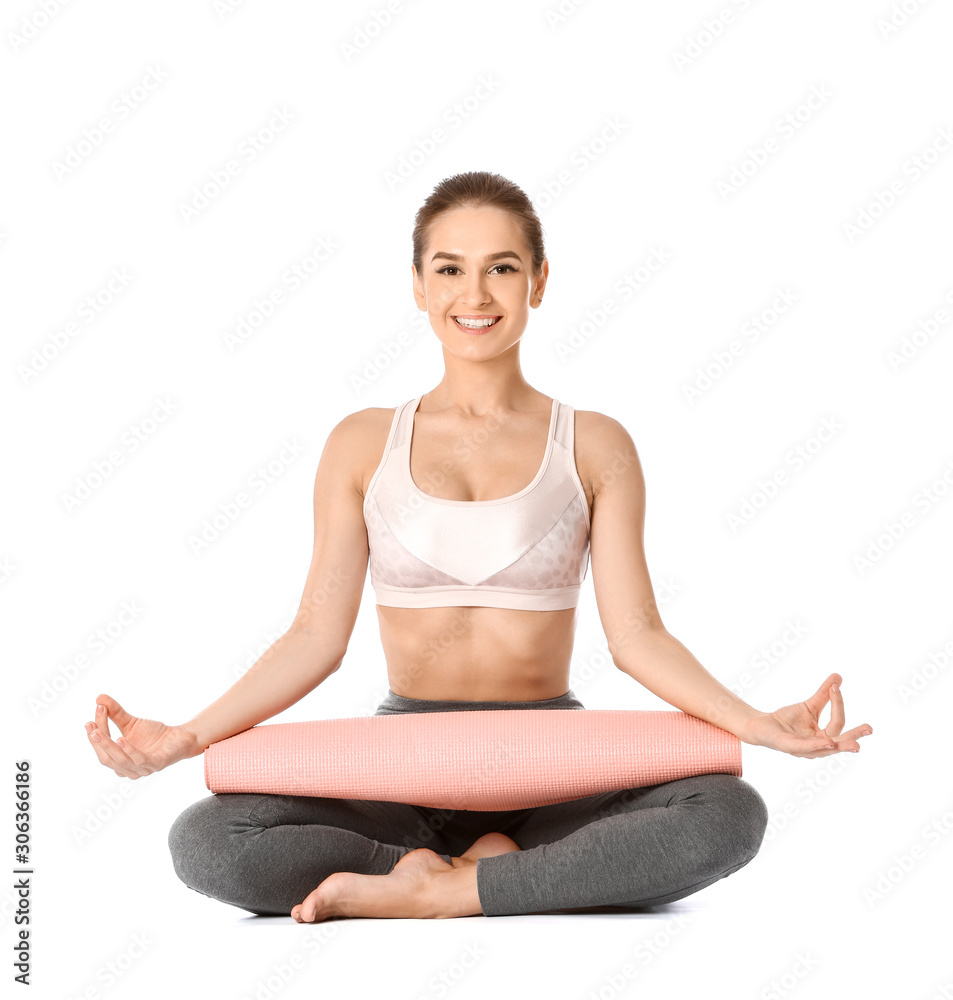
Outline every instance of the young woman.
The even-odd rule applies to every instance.
[[[845,731],[840,674],[831,674],[808,700],[768,713],[757,711],[717,681],[664,626],[656,606],[643,550],[645,483],[636,447],[621,422],[599,412],[575,410],[528,385],[520,370],[519,347],[531,310],[540,307],[548,275],[540,222],[523,190],[496,174],[471,171],[440,182],[417,214],[413,236],[413,290],[442,347],[445,372],[437,387],[395,408],[366,408],[343,418],[329,434],[316,474],[314,552],[299,611],[289,630],[219,699],[182,726],[134,717],[104,694],[86,731],[100,761],[124,777],[145,776],[274,716],[307,695],[342,665],[361,600],[369,561],[390,687],[376,714],[495,709],[585,709],[568,684],[578,596],[591,558],[597,606],[615,666],[674,706],[729,731],[744,741],[809,759],[857,749],[868,724]],[[436,810],[394,802],[255,794],[216,794],[190,805],[176,820],[168,837],[176,873],[198,892],[259,914],[288,914],[307,923],[335,916],[424,917],[516,914],[607,905],[651,906],[680,899],[743,867],[757,854],[768,812],[758,791],[738,776],[711,774],[534,808],[499,812]],[[820,729],[819,716],[830,700],[831,722]],[[111,739],[109,718],[123,734]]]

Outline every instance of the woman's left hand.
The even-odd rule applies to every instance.
[[[872,733],[872,727],[865,723],[842,734],[845,719],[843,699],[840,688],[842,677],[834,672],[821,685],[817,691],[805,701],[784,707],[772,713],[763,713],[750,719],[739,736],[744,742],[768,747],[799,757],[812,758],[821,757],[844,751],[856,752],[860,749],[858,739]],[[831,704],[831,717],[826,727],[820,728],[819,717],[829,699]]]

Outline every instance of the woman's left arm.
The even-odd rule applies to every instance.
[[[643,472],[634,441],[620,422],[596,411],[576,411],[577,442],[585,443],[577,466],[590,481],[593,497],[591,517],[590,560],[597,606],[614,664],[671,705],[733,733],[743,741],[810,758],[859,749],[858,739],[873,731],[866,723],[843,733],[844,713],[840,674],[832,673],[807,700],[767,713],[754,708],[721,683],[663,625],[654,596],[644,552],[645,485]],[[822,729],[818,719],[829,699],[831,706],[831,721]]]

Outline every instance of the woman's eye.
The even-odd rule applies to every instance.
[[[460,269],[453,265],[447,265],[439,269],[435,273],[449,273],[449,271],[456,271]],[[499,264],[490,269],[495,271],[499,268],[503,268],[515,272],[517,269],[508,264]]]

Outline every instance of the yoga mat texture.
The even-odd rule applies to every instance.
[[[645,786],[705,773],[741,774],[741,742],[735,735],[681,711],[564,709],[461,711],[389,715],[260,725],[210,745],[204,753],[206,785],[214,793],[246,792],[391,801],[437,808],[488,811],[536,807],[605,792]]]

